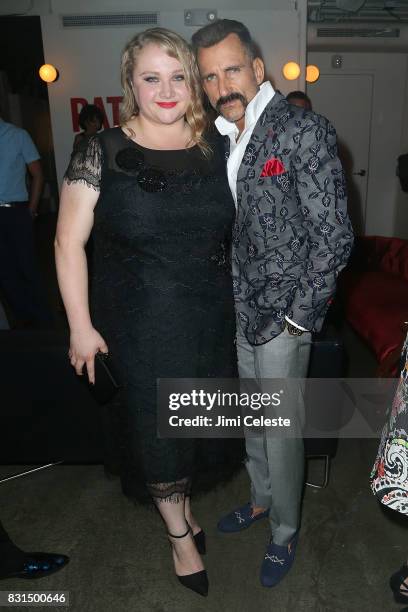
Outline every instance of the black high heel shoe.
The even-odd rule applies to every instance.
[[[201,529],[199,532],[194,535],[193,535],[195,542],[197,550],[201,556],[206,554],[206,539],[205,532]]]
[[[207,596],[209,587],[208,579],[206,570],[201,570],[201,571],[190,574],[183,576],[176,575],[180,583],[185,587],[190,589],[199,594],[203,596]],[[180,535],[174,535],[168,532],[168,536],[174,538],[180,539],[192,533],[191,527],[189,525],[187,530],[184,534]]]

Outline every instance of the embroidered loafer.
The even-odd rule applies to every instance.
[[[269,513],[269,509],[253,516],[251,502],[245,505],[237,508],[225,516],[219,521],[217,526],[218,530],[224,533],[230,533],[240,531],[249,527],[255,522],[259,520],[267,517]]]
[[[298,535],[296,534],[289,545],[281,546],[273,543],[272,538],[267,548],[265,556],[261,566],[260,580],[262,585],[266,587],[274,587],[281,581],[291,568],[294,561]]]
[[[0,573],[0,579],[20,578],[29,579],[36,579],[48,576],[62,569],[69,561],[69,557],[61,554],[37,552],[25,553],[25,561],[20,569],[10,572]]]

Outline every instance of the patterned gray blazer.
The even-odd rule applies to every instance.
[[[347,213],[345,177],[337,153],[336,132],[328,120],[317,114],[288,104],[285,98],[277,91],[258,120],[246,149],[237,177],[237,216],[234,230],[232,256],[234,289],[238,318],[249,343],[256,345],[268,342],[282,331],[286,315],[296,323],[312,331],[320,330],[335,288],[337,276],[348,260],[353,241],[352,227]]]

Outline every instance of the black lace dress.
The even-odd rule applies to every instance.
[[[101,192],[94,213],[92,283],[91,303],[93,323],[106,341],[121,378],[126,457],[122,473],[122,483],[126,494],[141,500],[146,499],[146,493],[165,500],[177,500],[181,494],[189,494],[192,480],[194,491],[211,487],[229,476],[241,461],[241,442],[236,440],[158,439],[156,431],[156,378],[236,377],[235,320],[229,257],[232,224],[235,212],[226,177],[222,148],[215,134],[212,140],[213,156],[207,160],[197,146],[186,150],[165,151],[145,149],[128,138],[120,128],[112,128],[92,138],[86,152],[80,152],[72,158],[65,179],[69,182],[81,181]]]

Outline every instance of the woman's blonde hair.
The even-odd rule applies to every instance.
[[[134,68],[138,55],[143,48],[151,43],[160,46],[169,56],[178,60],[183,67],[186,85],[191,95],[191,102],[186,112],[186,120],[192,131],[191,141],[198,145],[206,156],[212,151],[202,135],[207,127],[207,119],[203,104],[199,73],[193,52],[188,43],[176,33],[167,29],[158,27],[146,30],[133,37],[128,43],[124,49],[121,60],[121,82],[124,95],[120,111],[120,121],[122,125],[140,112],[132,88],[132,80]]]

